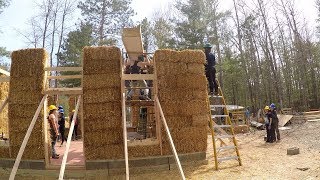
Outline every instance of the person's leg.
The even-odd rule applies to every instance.
[[[214,85],[212,77],[211,72],[207,70],[206,73],[207,80],[209,85],[209,90],[210,92],[208,93],[212,94],[214,91],[213,92],[214,88]]]
[[[64,128],[61,128],[60,132],[61,140],[61,146],[62,146],[65,140],[64,131],[65,131]]]
[[[219,92],[218,89],[218,85],[216,79],[216,70],[214,67],[212,71],[213,81],[212,79],[213,83],[212,81],[213,85],[213,87],[216,94],[220,93]]]
[[[275,130],[277,139],[279,142],[280,138],[279,125],[279,121],[278,119],[275,123]]]
[[[78,136],[77,131],[78,125],[75,125],[74,128],[75,139],[77,140]]]

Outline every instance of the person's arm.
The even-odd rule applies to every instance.
[[[54,130],[57,136],[58,134],[59,136],[59,130],[58,132],[57,124],[55,122],[55,117],[52,113],[49,118],[50,119],[50,123],[52,123]]]

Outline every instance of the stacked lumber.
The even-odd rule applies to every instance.
[[[8,125],[8,106],[4,106],[6,107],[0,113],[0,132],[1,134],[2,132],[7,139],[9,134]],[[9,83],[7,82],[0,82],[0,105],[2,105],[5,100],[8,96],[9,88]],[[8,77],[5,75],[1,74],[0,77]]]
[[[154,56],[156,67],[158,86],[158,96],[174,142],[178,153],[205,152],[207,147],[207,132],[206,130],[209,118],[209,114],[210,110],[207,95],[207,84],[204,67],[205,59],[205,55],[202,51],[188,50],[181,51],[165,50],[157,50]],[[164,154],[171,154],[169,143],[164,131],[162,129],[163,139]]]
[[[43,49],[23,49],[25,50],[13,51],[11,58],[12,58],[10,84],[8,108],[10,144],[11,153],[12,157],[16,157],[31,121],[42,99],[45,86],[45,73],[44,69],[47,61],[47,52]],[[43,120],[44,113],[42,109],[39,115],[23,155],[22,159],[44,159],[44,147]]]

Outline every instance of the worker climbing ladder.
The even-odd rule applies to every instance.
[[[215,165],[215,169],[218,170],[218,166],[221,162],[229,160],[237,160],[240,166],[242,165],[239,151],[232,124],[223,94],[219,81],[217,79],[218,91],[218,95],[214,95],[210,96],[210,112],[211,118],[210,123],[210,128],[212,136],[214,155]],[[229,152],[229,150],[233,150],[236,155],[235,156],[231,155],[227,156],[217,156],[224,151]],[[217,147],[216,141],[221,141],[220,147]],[[215,120],[218,122],[219,119],[221,123],[216,123]],[[222,123],[222,118],[226,122]],[[227,139],[230,142],[226,142]]]

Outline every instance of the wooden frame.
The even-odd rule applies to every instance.
[[[43,92],[45,93],[43,94],[54,95],[82,95],[83,93],[83,92],[82,88],[49,88]]]
[[[38,107],[30,124],[28,129],[21,146],[19,150],[18,154],[13,167],[10,175],[9,180],[14,180],[15,176],[21,160],[23,154],[28,141],[37,119],[39,115],[45,101],[48,95],[44,95],[44,96],[41,101]]]
[[[2,112],[4,108],[8,103],[8,97],[6,97],[6,98],[2,104],[1,103],[0,110],[0,114]]]
[[[155,80],[155,75],[153,74],[122,74],[122,80]]]
[[[10,76],[10,72],[9,72],[5,70],[0,68],[0,73],[1,73],[7,76]]]
[[[68,135],[66,147],[63,157],[62,164],[60,169],[59,180],[63,180],[65,170],[68,154],[70,147],[71,139],[72,137],[75,124],[75,120],[77,116],[80,104],[81,99],[81,95],[79,95],[78,98],[77,103],[74,114],[72,120],[71,126],[70,126]]]
[[[59,72],[64,71],[83,71],[83,67],[45,67],[45,69],[44,67],[45,71],[61,71]]]
[[[47,79],[78,79],[82,78],[82,75],[68,75],[64,76],[48,76]]]

